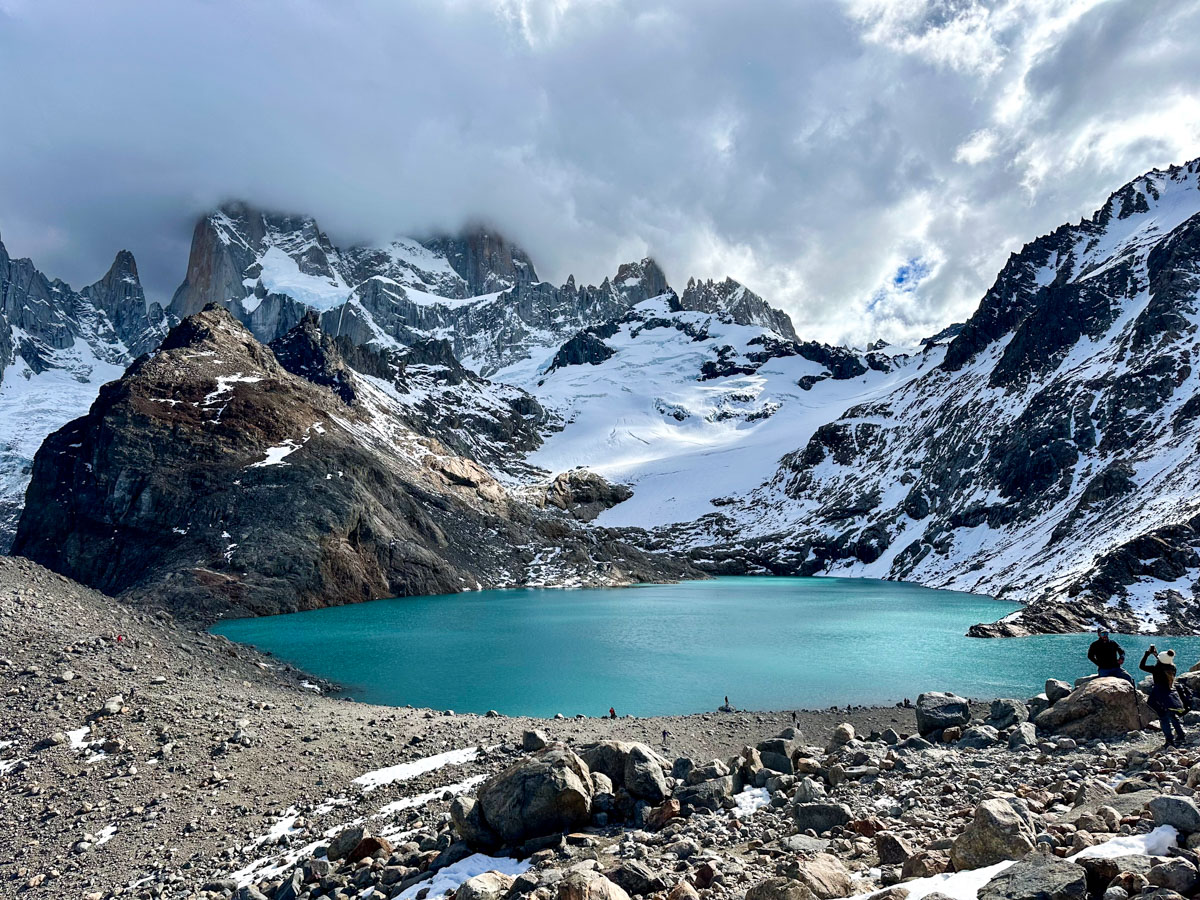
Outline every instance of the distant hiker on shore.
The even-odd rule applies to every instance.
[[[670,733],[667,729],[663,729],[662,734],[662,746],[664,750],[667,749],[668,743],[668,738]]]
[[[1174,651],[1169,649],[1159,653],[1153,643],[1143,656],[1139,668],[1152,675],[1154,683],[1149,695],[1148,704],[1158,715],[1166,747],[1182,746],[1185,736],[1178,716],[1185,711],[1185,705],[1175,690],[1175,680],[1177,672],[1174,662]],[[1154,666],[1147,666],[1147,659],[1152,655],[1157,656]]]
[[[1121,678],[1127,681],[1136,688],[1136,683],[1132,675],[1123,668],[1125,654],[1121,646],[1116,642],[1110,639],[1108,630],[1102,627],[1098,632],[1098,638],[1090,646],[1088,653],[1088,659],[1097,666],[1099,677],[1112,677]]]
[[[609,718],[615,720],[617,717],[614,707],[610,707],[609,714]]]
[[[797,712],[793,710],[791,713],[792,726],[796,726],[798,721],[798,716]]]

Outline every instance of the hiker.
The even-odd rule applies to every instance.
[[[615,720],[617,717],[614,707],[610,707],[609,714],[609,718]]]
[[[796,727],[798,720],[798,716],[796,711],[792,711],[791,714],[792,725]]]
[[[668,743],[668,739],[670,732],[666,729],[662,729],[662,746],[664,750],[667,749]]]
[[[1110,639],[1108,630],[1101,627],[1098,631],[1098,638],[1089,646],[1088,659],[1097,666],[1099,677],[1110,677],[1121,678],[1127,681],[1136,688],[1136,683],[1132,675],[1123,668],[1125,653],[1118,643]]]
[[[1167,747],[1182,746],[1185,736],[1178,716],[1185,711],[1184,703],[1175,690],[1176,668],[1174,664],[1174,651],[1170,649],[1159,653],[1153,643],[1143,656],[1139,668],[1151,674],[1154,683],[1149,695],[1148,704],[1159,716],[1160,724]],[[1152,655],[1157,656],[1154,666],[1147,666],[1147,659]]]

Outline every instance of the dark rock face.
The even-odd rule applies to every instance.
[[[682,575],[686,568],[631,549],[602,534],[583,532],[566,517],[518,503],[480,466],[406,426],[391,396],[341,365],[310,321],[281,345],[292,364],[315,375],[316,383],[293,373],[224,310],[212,307],[176,326],[153,357],[142,357],[121,380],[105,386],[90,412],[49,437],[35,458],[28,502],[19,525],[14,551],[111,594],[154,595],[187,612],[271,613],[399,595],[451,592],[474,586],[515,584],[562,575],[593,584]]]
[[[613,356],[614,351],[601,340],[590,333],[581,331],[560,347],[549,366],[549,371],[573,365],[596,365]]]
[[[460,235],[435,238],[425,244],[429,249],[443,253],[450,264],[466,283],[470,296],[477,296],[511,288],[519,284],[531,284],[539,281],[532,262],[524,251],[508,242],[504,237],[495,232],[480,228],[470,230]]]

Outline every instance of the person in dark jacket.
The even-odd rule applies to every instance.
[[[1139,666],[1141,670],[1150,673],[1153,678],[1153,685],[1147,703],[1158,715],[1166,746],[1182,746],[1185,736],[1178,716],[1184,712],[1184,704],[1175,690],[1175,680],[1177,672],[1174,662],[1174,650],[1168,650],[1158,653],[1152,644],[1144,655]],[[1147,661],[1151,655],[1157,656],[1154,666],[1148,666]]]
[[[1119,644],[1111,639],[1107,630],[1102,628],[1098,633],[1098,638],[1090,646],[1088,653],[1088,659],[1097,666],[1099,677],[1112,677],[1121,678],[1127,681],[1136,688],[1136,683],[1132,675],[1123,668],[1125,653]]]

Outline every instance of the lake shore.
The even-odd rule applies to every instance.
[[[540,719],[361,704],[314,693],[307,675],[258,651],[176,621],[168,612],[113,600],[20,558],[0,558],[0,682],[7,704],[0,736],[0,848],[0,884],[13,895],[102,899],[113,897],[259,900],[257,892],[241,896],[237,886],[277,881],[308,853],[356,821],[441,846],[454,839],[447,826],[450,798],[520,760],[524,733],[533,728],[571,748],[606,740],[643,742],[667,759],[728,760],[793,725],[792,712],[705,712],[686,716]],[[980,752],[938,748],[915,782],[903,774],[889,787],[850,780],[837,795],[869,819],[885,814],[878,801],[886,795],[925,807],[919,820],[893,806],[896,822],[919,846],[940,847],[966,824],[965,812],[989,790],[1006,791],[1016,778],[1037,786],[1035,797],[1068,796],[1080,778],[1112,779],[1134,763],[1144,766],[1156,739],[1148,733],[1108,751],[1067,741],[1071,749],[1015,753],[1002,743]],[[715,845],[708,815],[682,819],[673,832],[700,847],[730,880],[701,894],[701,900],[732,900],[765,876],[799,836],[786,807],[766,807],[738,826],[720,826]],[[823,746],[845,721],[864,739],[890,728],[904,736],[915,732],[915,710],[893,706],[796,711],[796,726],[810,744]],[[618,828],[569,842],[538,863],[548,878],[555,866],[617,860],[625,831]],[[877,878],[869,841],[838,839],[825,842],[865,879]],[[655,867],[687,866],[656,848],[651,848]],[[1194,752],[1166,770],[1185,774]],[[976,721],[987,717],[987,705],[973,704]]]
[[[274,814],[315,794],[343,790],[365,772],[458,748],[519,742],[525,729],[538,728],[554,739],[576,744],[607,738],[648,743],[668,757],[723,758],[792,724],[792,711],[708,713],[681,716],[543,719],[466,714],[355,703],[313,693],[306,674],[255,650],[178,622],[166,612],[111,599],[20,558],[0,557],[0,682],[8,703],[0,736],[0,777],[7,813],[0,821],[0,845],[12,849],[0,859],[0,883],[25,882],[43,874],[63,892],[108,891],[170,865],[205,865],[244,836],[267,830]],[[797,728],[821,736],[847,720],[863,734],[890,728],[909,734],[915,725],[913,709],[880,707],[797,712]],[[102,844],[78,853],[71,848],[110,829],[113,833]],[[117,696],[121,711],[104,716],[105,702]]]

